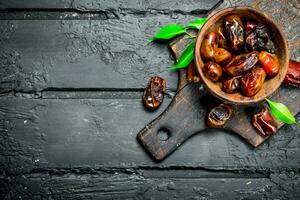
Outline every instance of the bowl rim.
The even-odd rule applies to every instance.
[[[271,96],[281,85],[287,72],[288,67],[289,55],[288,43],[283,31],[279,25],[270,17],[263,11],[246,6],[236,6],[232,7],[229,7],[218,11],[211,14],[208,19],[202,27],[198,34],[196,39],[195,50],[195,62],[196,68],[205,86],[209,91],[212,94],[223,101],[233,104],[240,105],[247,105],[252,104],[263,101],[267,97]],[[282,48],[286,55],[283,62],[285,67],[282,75],[279,79],[279,84],[271,88],[271,90],[263,95],[257,98],[249,98],[249,100],[244,100],[238,99],[232,100],[227,96],[217,92],[212,89],[208,86],[208,82],[203,72],[202,73],[202,69],[204,62],[201,57],[200,52],[200,48],[202,41],[204,37],[204,33],[208,31],[211,27],[208,27],[209,22],[214,21],[221,15],[226,14],[233,11],[239,10],[246,10],[262,16],[277,29],[279,34],[282,39],[283,37],[283,42],[284,46],[280,48]],[[202,33],[202,38],[200,37]]]

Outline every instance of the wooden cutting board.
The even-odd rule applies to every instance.
[[[185,69],[181,69],[179,72],[179,82],[177,91],[175,97],[167,108],[162,114],[147,125],[137,134],[137,139],[142,145],[151,155],[156,160],[162,160],[175,150],[184,142],[193,135],[203,131],[208,128],[206,125],[206,120],[208,112],[214,107],[218,105],[222,102],[207,92],[207,90],[200,84],[188,83]],[[251,118],[253,114],[261,111],[265,103],[262,103],[250,106],[234,106],[234,110],[231,117],[224,127],[225,130],[231,131],[239,135],[247,142],[253,146],[256,147],[269,138],[261,136],[251,123]],[[300,93],[298,88],[282,86],[269,98],[275,101],[281,102],[288,106],[293,115],[299,114],[300,108]],[[187,38],[184,43],[181,37],[179,39],[171,43],[171,48],[175,53],[176,58],[188,41]],[[167,135],[167,137],[160,137],[160,131]],[[283,123],[279,122],[279,127],[283,127]]]

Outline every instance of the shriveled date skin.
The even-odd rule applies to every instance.
[[[225,25],[224,25],[230,48],[235,51],[239,50],[244,44],[244,27],[242,22],[240,18],[236,15],[231,15],[225,19]]]
[[[260,51],[264,50],[269,52],[270,53],[274,53],[276,50],[275,46],[272,40],[269,32],[266,26],[262,24],[255,25],[255,24],[252,25],[251,23],[247,22],[246,27],[246,31],[245,48],[248,52],[256,50]]]
[[[278,129],[278,124],[273,117],[270,112],[267,108],[264,108],[263,111],[260,112],[253,115],[252,120],[252,125],[259,131],[262,136],[269,136],[275,134]]]
[[[225,79],[223,80],[222,85],[222,90],[227,93],[232,94],[232,93],[236,93],[240,87],[240,77],[232,77],[234,78]]]
[[[246,34],[249,34],[251,31],[252,33],[252,31],[257,25],[257,24],[251,21],[247,21],[245,27]]]
[[[224,31],[222,27],[219,27],[216,31],[216,32],[218,36],[218,46],[222,48],[226,49],[230,48],[228,46],[228,44],[227,40],[224,34]]]
[[[222,104],[214,108],[209,112],[208,117],[207,123],[208,127],[213,128],[223,127],[231,116],[232,114],[233,109],[231,105],[227,104]]]
[[[270,53],[275,53],[276,49],[274,43],[272,42],[270,34],[266,26],[262,24],[258,24],[254,29],[254,32],[257,37],[257,50],[262,51],[260,50],[265,50],[269,52]]]
[[[253,69],[244,76],[241,79],[241,88],[244,95],[248,97],[255,96],[253,95],[257,94],[262,87],[266,76],[265,70],[259,67],[257,67]]]
[[[215,82],[219,80],[222,75],[222,69],[220,65],[211,61],[210,61],[205,64],[203,69],[206,76],[210,79]]]
[[[283,83],[287,85],[295,86],[296,87],[300,88],[300,63],[296,61],[290,60],[289,63],[288,69]]]
[[[232,76],[236,76],[244,74],[252,68],[253,68],[258,61],[258,52],[253,52],[246,54],[242,54],[235,57],[224,67],[224,71],[230,75]]]
[[[251,52],[256,50],[257,46],[257,38],[256,34],[253,30],[257,25],[256,23],[249,21],[247,21],[245,27],[246,32],[245,43],[245,49],[247,52]]]
[[[166,84],[165,80],[157,76],[153,77],[151,77],[150,81],[146,88],[144,92],[143,98],[143,102],[146,108],[151,111],[157,109],[161,104],[163,102],[165,90],[166,88]]]
[[[230,52],[225,49],[221,48],[218,47],[218,42],[220,38],[220,35],[214,32],[209,32],[202,41],[200,49],[201,55],[204,60],[208,60],[213,61],[220,64],[223,64],[230,61],[231,57],[231,56]]]
[[[245,40],[245,50],[248,52],[255,51],[257,49],[258,43],[258,39],[255,33],[253,31],[249,33],[248,33]]]

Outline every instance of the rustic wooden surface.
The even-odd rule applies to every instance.
[[[300,199],[300,177],[299,126],[285,126],[278,133],[256,149],[252,148],[238,137],[222,130],[212,130],[196,135],[171,156],[161,163],[154,162],[136,141],[136,133],[150,121],[158,116],[169,104],[177,87],[177,74],[173,72],[163,74],[167,81],[167,97],[159,110],[153,113],[145,111],[141,102],[142,91],[150,76],[158,73],[173,63],[171,56],[166,45],[158,44],[145,45],[147,39],[155,33],[160,26],[171,23],[187,24],[191,20],[209,13],[214,9],[235,5],[247,4],[263,9],[282,25],[289,39],[291,58],[299,61],[300,56],[299,43],[299,1],[268,1],[232,0],[221,3],[211,0],[199,1],[195,0],[175,1],[117,1],[91,0],[87,1],[75,0],[36,1],[0,0],[0,7],[0,61],[1,84],[0,119],[0,171],[0,199],[177,199]]]
[[[221,101],[208,92],[208,90],[202,85],[191,83],[187,83],[186,78],[186,72],[183,68],[180,72],[180,81],[178,89],[171,103],[162,114],[148,124],[138,133],[137,138],[141,144],[150,154],[155,160],[161,161],[182,145],[187,140],[195,134],[200,134],[200,132],[205,132],[208,128],[206,124],[208,112],[214,107],[220,105]],[[253,105],[233,106],[232,116],[224,126],[219,128],[229,131],[231,131],[235,134],[240,136],[247,142],[254,147],[257,147],[269,138],[261,135],[252,125],[251,120],[251,116],[263,110],[263,106],[268,106],[263,102],[252,104]],[[291,111],[293,115],[297,115],[300,111],[300,92],[298,88],[294,87],[281,86],[278,90],[274,92],[270,98],[274,101],[284,103]],[[278,130],[284,125],[282,122],[278,121]]]

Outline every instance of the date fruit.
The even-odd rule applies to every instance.
[[[300,88],[300,63],[296,61],[290,60],[289,63],[288,69],[283,83],[289,85],[293,86],[298,87]]]
[[[230,52],[222,48],[216,48],[215,53],[213,57],[215,62],[219,64],[223,64],[229,62],[231,60],[231,56]]]
[[[263,68],[265,71],[267,75],[272,77],[278,74],[280,66],[279,65],[279,61],[276,55],[274,54],[269,53],[265,51],[263,51],[259,53],[259,60],[260,64]]]
[[[242,54],[235,57],[224,67],[224,71],[230,75],[232,76],[236,76],[244,74],[252,68],[253,68],[258,61],[258,52],[253,52],[246,54]]]
[[[225,25],[224,25],[226,33],[230,48],[235,51],[239,50],[240,47],[244,45],[244,27],[242,22],[240,18],[236,15],[231,15],[225,19]]]
[[[248,52],[255,51],[257,49],[258,45],[258,39],[255,33],[253,32],[249,32],[251,33],[247,34],[245,41],[245,50]]]
[[[218,46],[222,47],[220,48],[228,49],[227,39],[226,38],[224,34],[224,31],[222,27],[219,27],[216,32],[218,36]]]
[[[269,110],[266,108],[264,108],[263,111],[260,112],[253,115],[252,120],[252,125],[259,131],[262,136],[268,136],[272,135],[277,132],[278,126],[278,125],[274,118],[271,114]]]
[[[218,40],[218,36],[217,34],[213,32],[209,32],[205,37],[203,40],[200,48],[200,52],[202,57],[207,60],[213,60],[214,55],[215,53],[215,49],[218,48],[218,43],[217,45]]]
[[[265,50],[269,52],[270,53],[275,53],[276,51],[276,49],[274,43],[270,40],[272,39],[268,39],[266,43],[265,44]]]
[[[267,28],[266,26],[262,24],[259,24],[255,27],[254,32],[256,34],[257,40],[257,46],[256,50],[263,51],[261,50],[265,50],[269,52],[270,53],[275,53],[276,49],[274,44],[271,39],[270,33],[269,33]]]
[[[241,79],[241,88],[244,95],[248,97],[255,96],[253,95],[257,94],[262,87],[266,76],[266,73],[263,68],[257,67],[255,68],[254,68],[244,76]]]
[[[211,61],[210,61],[205,64],[203,69],[206,76],[210,79],[215,82],[219,80],[222,75],[222,69],[219,64],[215,63]]]
[[[269,52],[270,53],[274,53],[276,50],[275,46],[271,39],[271,37],[266,26],[262,24],[255,25],[251,25],[251,22],[250,24],[246,24],[246,31],[245,48],[248,52],[256,50],[258,51],[262,51],[264,50]]]
[[[253,22],[247,21],[245,27],[246,32],[245,45],[245,49],[247,52],[251,52],[256,50],[257,48],[257,38],[258,40],[256,33],[255,34],[254,29],[257,25],[257,24]]]
[[[146,108],[151,111],[157,109],[161,104],[163,102],[165,90],[166,88],[166,83],[164,79],[157,76],[153,77],[151,77],[150,81],[146,88],[144,92],[143,98],[143,102]]]
[[[220,35],[217,33],[213,32],[209,32],[205,37],[201,44],[200,51],[202,58],[206,60],[210,60],[216,62],[220,64],[223,64],[230,61],[231,57],[231,56],[230,52],[223,48],[219,48],[218,45],[218,41],[220,41]]]
[[[232,93],[236,93],[240,87],[240,77],[232,77],[234,78],[225,79],[223,80],[222,85],[222,89],[224,92],[232,94]]]
[[[252,32],[252,30],[258,25],[256,23],[249,21],[247,21],[246,24],[245,28],[246,32],[246,34],[250,34],[248,33]]]
[[[268,39],[269,37],[269,35],[268,30],[266,26],[262,24],[258,24],[255,28],[255,33],[256,33],[258,37],[263,38],[264,38]]]
[[[227,104],[222,104],[214,108],[209,112],[208,117],[207,123],[208,127],[212,128],[216,128],[224,126],[225,124],[231,116],[232,114],[233,109],[231,105]]]

